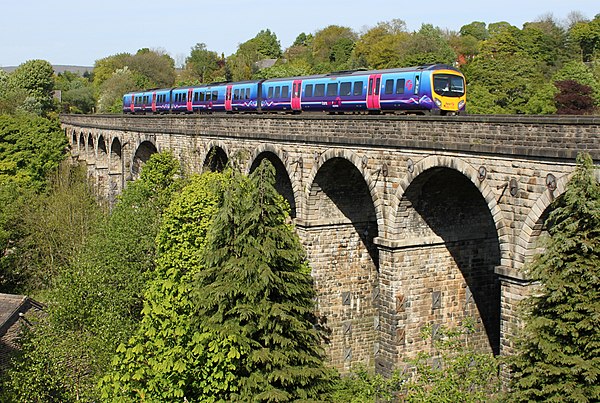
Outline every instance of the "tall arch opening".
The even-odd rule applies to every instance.
[[[222,172],[228,164],[228,158],[226,153],[222,148],[217,146],[213,146],[207,154],[203,164],[203,171],[218,172]]]
[[[134,155],[132,164],[131,169],[132,176],[134,180],[139,178],[140,173],[143,166],[149,159],[152,154],[157,153],[157,148],[152,142],[148,141],[143,141],[138,147]]]
[[[274,166],[276,173],[276,179],[275,188],[287,201],[290,207],[290,214],[291,218],[296,218],[296,204],[292,184],[287,171],[283,163],[278,156],[271,152],[266,151],[259,154],[252,164],[250,170],[251,173],[257,168],[264,159],[266,159]]]
[[[305,243],[318,295],[318,312],[331,332],[331,345],[328,351],[332,363],[340,370],[347,372],[357,361],[369,365],[373,356],[376,311],[373,296],[377,288],[379,259],[377,248],[372,241],[379,235],[374,203],[368,186],[361,172],[347,159],[336,157],[325,162],[320,168],[310,186],[304,223],[297,226]]]
[[[96,152],[95,148],[94,139],[91,133],[88,136],[86,152],[87,159],[88,163],[94,163],[95,161],[95,156]]]
[[[393,260],[392,281],[396,286],[394,315],[403,336],[394,341],[400,346],[400,355],[427,348],[420,335],[424,326],[430,326],[434,331],[441,326],[450,327],[469,322],[474,325],[474,333],[471,338],[477,348],[498,354],[500,346],[500,285],[494,270],[500,262],[500,251],[498,235],[489,207],[478,188],[463,174],[452,169],[439,167],[427,170],[414,179],[405,191],[398,206],[396,229],[396,247]]]

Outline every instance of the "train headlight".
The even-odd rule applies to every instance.
[[[462,109],[464,107],[465,103],[464,99],[463,101],[462,99],[458,104],[458,109]]]
[[[442,104],[441,100],[440,100],[436,98],[434,98],[434,101],[437,106],[441,108]]]

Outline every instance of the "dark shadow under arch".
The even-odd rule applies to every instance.
[[[268,151],[266,151],[259,154],[252,164],[250,170],[251,173],[257,168],[264,159],[266,159],[272,164],[276,171],[276,179],[275,188],[287,201],[290,207],[290,214],[291,218],[296,218],[296,204],[292,184],[287,171],[284,165],[277,155]]]
[[[500,285],[494,270],[500,263],[500,250],[498,236],[493,218],[486,202],[478,188],[462,173],[448,168],[432,168],[417,176],[406,190],[400,201],[396,226],[399,230],[399,237],[417,241],[428,239],[434,244],[439,237],[462,274],[466,288],[464,292],[464,299],[455,305],[464,304],[463,316],[476,315],[482,323],[490,348],[495,354],[499,354],[500,340]],[[474,302],[477,310],[468,308],[469,298]],[[427,263],[435,267],[436,261]]]
[[[213,146],[208,152],[203,164],[203,171],[218,172],[222,172],[226,167],[229,161],[226,152],[222,148],[217,146]]]

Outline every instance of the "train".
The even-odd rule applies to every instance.
[[[436,64],[413,67],[378,70],[361,70],[343,71],[317,75],[217,83],[185,87],[154,89],[126,93],[123,97],[123,114],[205,113],[221,112],[230,113],[290,113],[313,112],[342,113],[384,113],[458,115],[466,112],[466,84],[464,75],[457,69],[449,65]]]

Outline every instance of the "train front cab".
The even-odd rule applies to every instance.
[[[464,76],[459,72],[452,70],[436,70],[432,72],[432,94],[433,100],[437,108],[434,112],[438,112],[442,115],[453,115],[465,112],[466,102],[466,88]]]

